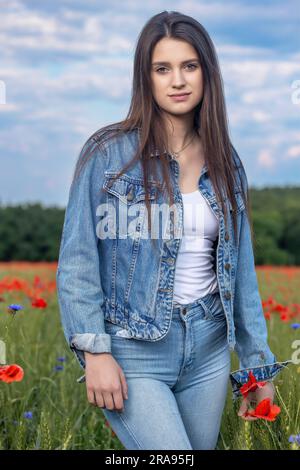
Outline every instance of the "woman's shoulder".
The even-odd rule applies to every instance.
[[[231,144],[232,149],[232,153],[235,169],[235,170],[239,176],[239,183],[243,185],[244,189],[248,187],[248,183],[246,171],[243,163],[242,160],[239,155],[234,146]]]
[[[76,174],[84,166],[88,163],[88,167],[96,167],[99,172],[110,171],[119,172],[123,166],[127,164],[134,154],[137,148],[138,128],[130,130],[124,131],[120,125],[110,125],[97,130],[86,139],[81,149],[77,163]]]
[[[87,138],[83,146],[84,147],[90,147],[93,149],[99,149],[105,153],[106,153],[112,148],[116,149],[117,147],[121,148],[125,146],[131,146],[136,144],[137,142],[139,128],[135,128],[128,130],[123,129],[120,123],[113,123],[115,124],[108,125],[101,128],[96,131]]]
[[[81,145],[75,167],[73,179],[74,181],[79,175],[85,167],[86,174],[94,172],[99,166],[100,171],[109,164],[109,148],[113,145],[115,141],[120,141],[121,135],[113,137],[113,131],[116,128],[112,126],[106,126],[97,130],[93,133],[87,136]]]

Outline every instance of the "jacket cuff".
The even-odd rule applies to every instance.
[[[111,353],[111,336],[106,333],[101,334],[85,333],[80,334],[75,334],[69,337],[69,345],[72,352],[73,352],[81,367],[81,368],[85,369],[86,364],[85,360],[84,351],[92,353],[101,353],[106,352]],[[85,375],[80,376],[77,380],[78,383],[81,383],[85,381]]]
[[[288,366],[289,364],[294,362],[291,360],[280,362],[276,362],[255,367],[242,369],[237,370],[230,373],[230,378],[232,389],[232,397],[235,401],[237,398],[243,396],[239,389],[249,380],[248,374],[251,370],[257,381],[265,381],[272,380],[283,368]]]

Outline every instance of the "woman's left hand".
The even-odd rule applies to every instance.
[[[260,418],[249,416],[244,416],[244,415],[251,405],[254,409],[258,404],[259,402],[266,398],[270,398],[271,405],[273,404],[275,392],[275,388],[272,382],[268,382],[262,387],[258,387],[254,392],[249,392],[247,396],[243,398],[240,408],[238,412],[238,416],[245,420],[252,421]]]

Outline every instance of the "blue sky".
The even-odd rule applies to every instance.
[[[300,185],[300,103],[292,101],[293,82],[300,79],[300,0],[280,1],[158,1],[140,2],[136,0],[125,1],[77,0],[4,0],[0,0],[0,82],[6,87],[6,104],[0,104],[0,204],[39,202],[48,205],[65,206],[76,159],[83,144],[92,133],[104,125],[124,119],[128,111],[131,88],[134,47],[140,30],[150,17],[164,10],[175,10],[193,16],[207,29],[216,47],[223,77],[231,138],[245,165],[250,186]]]

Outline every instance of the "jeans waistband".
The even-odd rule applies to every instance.
[[[198,308],[203,306],[203,304],[209,309],[212,305],[216,298],[220,296],[220,295],[219,291],[216,292],[207,294],[203,297],[197,299],[187,304],[181,304],[175,301],[174,300],[173,307],[173,315],[178,315],[182,314],[185,315],[189,313],[191,311],[198,307]]]

